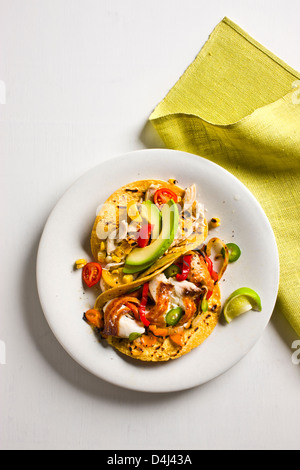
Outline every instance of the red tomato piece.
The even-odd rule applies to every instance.
[[[100,264],[95,262],[91,262],[86,264],[83,268],[82,274],[82,278],[85,283],[88,287],[91,287],[98,283],[100,280],[102,272],[102,268]]]
[[[140,248],[146,247],[148,244],[151,236],[152,226],[151,224],[147,224],[143,225],[138,233],[137,243]]]
[[[157,190],[154,195],[154,203],[158,205],[162,205],[167,203],[170,199],[173,199],[176,203],[178,199],[176,194],[171,190],[167,188],[161,188]]]

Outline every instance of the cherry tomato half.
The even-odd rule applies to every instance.
[[[100,264],[95,262],[91,262],[86,264],[83,268],[82,275],[83,280],[88,287],[91,287],[98,283],[100,280],[102,272],[102,268]]]
[[[90,309],[84,313],[84,320],[91,326],[93,326],[99,329],[104,327],[103,319],[103,316],[98,310],[94,309]]]
[[[154,203],[158,205],[161,205],[166,203],[171,199],[173,199],[175,203],[176,201],[177,203],[177,195],[171,190],[167,188],[161,188],[157,190],[154,195]]]

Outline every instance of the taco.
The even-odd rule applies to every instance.
[[[129,284],[138,279],[144,279],[170,263],[176,258],[184,253],[197,247],[205,240],[208,230],[203,207],[197,200],[197,190],[194,184],[188,188],[184,189],[178,186],[175,180],[164,181],[160,180],[143,180],[130,183],[115,191],[102,206],[95,219],[91,235],[91,250],[94,258],[102,267],[101,287],[102,291]]]
[[[162,267],[156,272],[143,279],[142,285],[138,279],[131,286],[115,288],[103,293],[97,298],[94,308],[84,313],[84,319],[101,337],[106,339],[108,343],[121,353],[142,361],[162,362],[181,357],[200,345],[213,331],[218,322],[221,310],[221,297],[219,283],[228,263],[228,249],[219,239],[214,238],[197,250],[190,251],[178,257],[167,267]],[[210,258],[212,247],[217,245],[222,252],[221,268],[216,273]]]

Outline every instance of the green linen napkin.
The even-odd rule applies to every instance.
[[[299,235],[300,231],[300,87],[300,74],[294,70],[261,45],[228,18],[224,18],[215,29],[209,39],[195,59],[151,115],[150,120],[168,148],[180,150],[200,155],[211,160],[228,170],[243,182],[257,198],[267,215],[273,228],[277,241],[280,259],[281,273],[277,305],[285,315],[296,332],[300,337],[300,273],[299,269],[300,255]]]

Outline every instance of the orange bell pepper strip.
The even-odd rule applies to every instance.
[[[166,328],[160,328],[155,325],[150,325],[149,328],[152,333],[156,336],[163,336],[163,337],[168,335],[168,329]]]
[[[152,335],[150,336],[143,335],[140,339],[143,346],[148,347],[154,346],[154,345],[157,341],[156,337]]]
[[[89,309],[88,311],[84,313],[84,318],[89,325],[100,329],[104,326],[102,314],[97,310],[95,309]]]
[[[130,302],[125,302],[125,305],[131,310],[134,315],[135,319],[138,320],[140,319],[139,314],[139,307],[136,305]]]
[[[183,334],[175,333],[177,334],[174,334],[170,335],[170,339],[176,344],[181,347],[184,345],[183,336]]]

